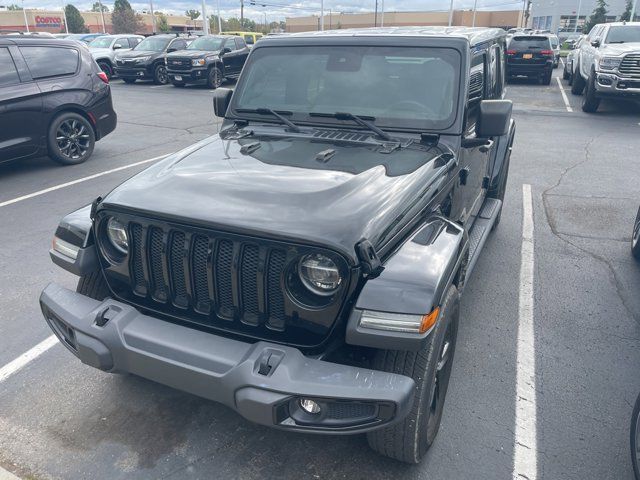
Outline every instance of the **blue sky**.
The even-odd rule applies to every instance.
[[[250,0],[245,0],[245,16],[261,22],[266,11],[268,21],[284,20],[286,16],[300,16],[316,14],[320,12],[320,0],[307,1],[285,0],[255,0],[256,6],[250,5]],[[385,11],[412,11],[435,10],[449,10],[449,0],[385,0]],[[324,0],[325,10],[331,10],[335,12],[370,12],[374,10],[376,0]],[[153,0],[154,8],[169,13],[182,13],[188,9],[195,9],[200,10],[201,0]],[[240,0],[206,0],[207,14],[215,13],[219,1],[221,13],[223,18],[240,15]],[[522,0],[513,2],[509,0],[478,0],[478,9],[505,10],[510,10],[522,8]],[[41,8],[60,9],[63,0],[25,0],[25,8]],[[469,9],[473,7],[473,0],[454,0],[454,9]],[[70,2],[82,10],[89,9],[95,0],[71,0]],[[139,11],[149,9],[149,4],[138,0],[129,0],[134,8]],[[103,0],[103,4],[112,7],[113,0]],[[267,6],[259,6],[261,1]],[[378,0],[379,6],[383,0]]]

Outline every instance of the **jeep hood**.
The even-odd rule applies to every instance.
[[[450,150],[443,145],[431,146],[415,145],[389,153],[381,153],[379,146],[338,143],[304,137],[250,137],[242,139],[225,139],[215,135],[183,151],[166,158],[120,185],[105,198],[99,208],[134,210],[145,216],[163,218],[183,223],[258,236],[323,245],[340,251],[355,260],[354,245],[365,237],[377,248],[387,241],[422,210],[431,196],[435,195],[445,180],[443,161],[438,157],[449,158]],[[330,159],[323,158],[328,149],[336,152]]]

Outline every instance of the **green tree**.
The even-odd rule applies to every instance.
[[[97,2],[93,3],[91,10],[93,12],[100,12],[101,10],[101,6],[100,2]],[[103,4],[102,7],[102,11],[105,12],[109,12],[109,7]]]
[[[16,4],[12,4],[7,7],[7,10],[12,11],[20,11],[24,9],[20,6]]]
[[[239,19],[234,17],[230,18],[226,21],[227,26],[223,28],[223,31],[241,31],[243,30],[242,25]]]
[[[115,0],[113,10],[112,17],[113,33],[117,34],[128,33],[134,33],[140,31],[144,28],[142,17],[134,12],[128,0]]]
[[[185,15],[189,17],[192,20],[194,20],[200,17],[201,12],[197,10],[190,9],[185,11]]]
[[[65,12],[68,29],[70,33],[88,33],[89,29],[85,25],[84,19],[77,8],[71,4],[67,4],[65,7]]]
[[[166,33],[170,32],[172,30],[171,29],[168,23],[167,18],[163,13],[158,13],[158,18],[156,22],[157,29],[161,32]]]
[[[211,15],[209,18],[210,32],[215,33],[220,33],[218,30],[218,17],[215,15]],[[222,30],[223,32],[231,30],[229,26],[228,22],[223,19],[221,19]]]
[[[633,1],[631,0],[627,0],[626,3],[625,11],[623,13],[620,18],[620,21],[630,21],[631,19],[631,13],[633,6]]]
[[[585,33],[588,33],[596,24],[605,23],[608,11],[608,5],[605,0],[596,0],[596,7],[587,21],[585,27]]]

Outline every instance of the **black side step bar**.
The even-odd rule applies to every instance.
[[[466,278],[469,278],[481,251],[494,225],[503,202],[493,198],[486,198],[480,211],[469,233],[469,262],[467,266]]]

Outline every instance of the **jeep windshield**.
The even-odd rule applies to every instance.
[[[240,80],[229,111],[237,118],[246,118],[251,115],[246,111],[266,106],[277,111],[287,111],[289,120],[297,123],[329,124],[353,127],[353,122],[336,116],[335,112],[348,112],[353,115],[374,119],[376,127],[415,130],[434,130],[445,129],[452,125],[456,117],[460,63],[460,55],[455,49],[441,48],[382,46],[303,46],[281,47],[258,48],[253,52]]]
[[[210,37],[204,36],[196,39],[187,46],[187,50],[217,51],[220,50],[224,39],[217,37]]]
[[[162,52],[167,46],[171,39],[169,38],[160,38],[148,37],[138,44],[133,50],[140,51],[147,51]]]
[[[608,34],[606,38],[605,43],[611,44],[632,43],[640,43],[640,26],[628,26],[616,26],[610,27]]]

